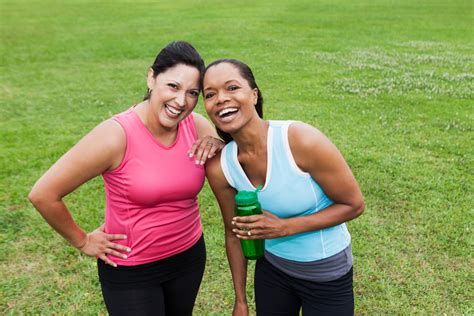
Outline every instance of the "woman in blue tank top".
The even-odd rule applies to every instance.
[[[359,216],[364,211],[364,201],[358,185],[349,167],[336,147],[317,129],[301,122],[283,121],[266,121],[262,119],[262,96],[249,67],[240,61],[229,59],[221,59],[212,63],[206,68],[203,93],[206,111],[227,144],[220,154],[206,164],[206,172],[211,188],[216,196],[224,219],[226,248],[234,284],[235,300],[233,315],[248,315],[248,307],[245,292],[247,263],[240,248],[240,239],[265,239],[265,256],[257,261],[255,273],[255,291],[257,315],[299,315],[301,308],[304,315],[353,315],[354,301],[352,282],[352,256],[350,235],[344,223]],[[259,200],[264,210],[263,214],[245,217],[234,217],[234,196],[238,190],[255,190],[259,185],[263,187],[259,194]]]

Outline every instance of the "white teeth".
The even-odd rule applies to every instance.
[[[237,112],[239,110],[236,108],[226,108],[222,110],[217,113],[219,117],[220,116],[221,117],[226,114],[233,112]]]
[[[173,114],[178,115],[182,113],[184,111],[182,110],[178,110],[168,105],[165,105],[168,110],[169,111]]]

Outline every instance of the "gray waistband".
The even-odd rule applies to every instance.
[[[321,282],[325,282],[337,279],[346,274],[351,268],[353,264],[353,259],[352,255],[351,244],[340,252],[330,257],[316,261],[306,262],[293,261],[279,257],[265,250],[265,258],[275,267],[290,276],[306,280]]]

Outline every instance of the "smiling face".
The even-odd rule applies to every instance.
[[[258,92],[256,88],[252,89],[246,79],[242,77],[238,68],[228,62],[223,62],[210,67],[206,72],[204,79],[204,102],[207,113],[213,122],[218,128],[227,133],[231,133],[235,132],[241,128],[253,118],[259,118],[254,106],[257,102]]]
[[[172,129],[176,128],[179,122],[192,112],[197,103],[199,95],[199,82],[200,74],[198,70],[194,67],[183,64],[178,64],[153,77],[153,69],[149,70],[147,83],[150,90],[152,90],[149,100],[153,115],[164,129]]]

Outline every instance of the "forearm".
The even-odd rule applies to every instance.
[[[359,216],[364,211],[364,204],[358,205],[334,204],[325,209],[310,215],[293,217],[284,220],[284,230],[286,235],[292,235],[309,231],[313,231],[335,226],[342,223],[349,221]]]
[[[226,251],[234,285],[235,297],[236,302],[247,303],[246,294],[246,288],[247,266],[247,261],[243,255],[241,248],[239,239],[231,232],[226,234],[225,240],[226,246]]]
[[[35,198],[30,195],[30,200],[34,206],[53,229],[54,229],[72,245],[77,248],[81,248],[86,242],[87,235],[77,224],[73,219],[68,209],[62,200],[48,200]]]

